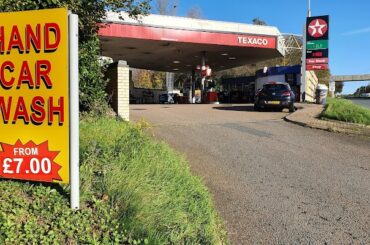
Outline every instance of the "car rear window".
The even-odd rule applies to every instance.
[[[282,84],[265,84],[264,87],[265,90],[268,91],[285,91],[290,90],[290,87],[288,85]]]

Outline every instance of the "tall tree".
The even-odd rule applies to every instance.
[[[154,5],[153,11],[158,14],[163,15],[176,15],[177,13],[178,4],[178,0],[155,0]]]
[[[354,95],[359,96],[364,93],[370,93],[370,84],[366,86],[360,86],[362,87],[358,88],[354,94]]]
[[[166,73],[164,72],[154,72],[152,75],[152,88],[159,89],[163,89],[165,87],[166,81]]]
[[[133,77],[134,87],[139,88],[152,88],[152,83],[151,79],[152,73],[148,70],[134,70],[136,71],[134,75],[133,73]]]
[[[317,77],[320,84],[324,84],[328,86],[329,87],[330,78],[331,74],[330,75],[330,70],[321,70],[319,71],[315,71]]]
[[[264,26],[268,24],[263,20],[258,17],[256,19],[255,17],[252,21],[253,24],[256,25],[263,25]]]
[[[188,9],[187,13],[187,17],[192,18],[198,19],[202,19],[203,18],[203,14],[201,8],[198,6],[194,6],[189,9]]]
[[[342,93],[344,85],[344,83],[342,82],[336,82],[335,85],[335,93]]]
[[[163,89],[165,86],[166,73],[164,72],[153,71],[141,69],[132,69],[132,78],[134,85],[135,88],[159,89]]]

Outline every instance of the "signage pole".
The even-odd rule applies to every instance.
[[[306,87],[306,45],[307,41],[306,30],[306,23],[303,28],[303,36],[302,53],[302,58],[301,75],[301,86],[300,90],[301,94],[301,102],[305,102],[303,100],[305,96],[303,96],[303,93],[305,93]]]
[[[70,132],[70,177],[71,191],[70,204],[72,209],[76,210],[80,208],[79,179],[79,77],[78,54],[78,15],[70,13],[69,16],[69,57],[70,101],[70,123],[71,127]]]
[[[306,19],[305,22],[303,30],[303,38],[302,57],[301,76],[301,102],[305,102],[303,100],[305,96],[303,96],[303,93],[305,93],[306,87],[306,54],[307,36],[306,23]],[[308,0],[308,17],[311,17],[311,0]]]

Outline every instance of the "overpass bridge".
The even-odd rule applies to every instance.
[[[335,90],[335,83],[350,82],[366,81],[370,81],[370,74],[363,74],[361,75],[343,75],[331,76],[330,80],[329,89],[329,93],[332,95],[330,96],[334,96]]]
[[[331,81],[338,82],[347,82],[364,81],[370,81],[370,74],[364,74],[362,75],[347,75],[331,76]]]

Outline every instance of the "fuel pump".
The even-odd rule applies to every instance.
[[[218,103],[218,98],[217,93],[215,87],[215,83],[213,79],[212,78],[212,70],[209,66],[205,66],[203,67],[202,68],[202,79],[203,103],[212,103],[210,104]]]

